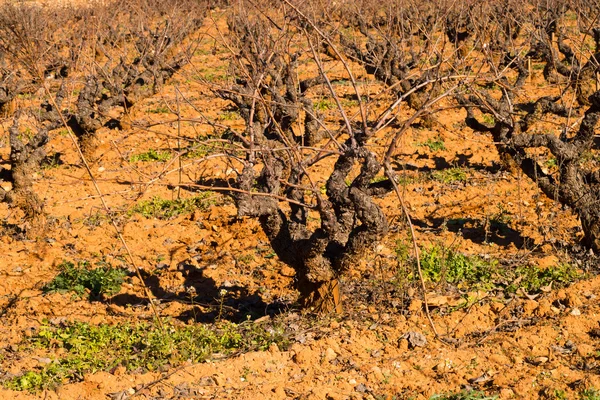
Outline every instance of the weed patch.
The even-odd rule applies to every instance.
[[[476,391],[467,391],[463,390],[462,392],[454,393],[438,394],[431,397],[430,396],[430,400],[495,400],[499,397],[497,395],[487,396],[484,392]]]
[[[523,265],[515,267],[504,267],[497,260],[465,255],[451,248],[447,248],[439,245],[432,245],[421,250],[420,257],[421,268],[425,280],[434,284],[445,282],[463,290],[476,289],[487,290],[502,290],[508,293],[514,293],[520,288],[529,293],[535,293],[551,284],[555,287],[563,287],[581,278],[580,272],[574,267],[567,263],[562,263],[542,269],[534,265]],[[396,245],[396,251],[398,262],[402,265],[411,265],[416,268],[416,262],[409,254],[409,247],[405,241],[399,240]],[[416,274],[410,274],[408,279],[416,279]]]
[[[446,149],[444,141],[440,138],[439,137],[435,139],[429,139],[425,142],[416,143],[418,147],[428,147],[430,151],[441,151]]]
[[[181,214],[189,213],[198,208],[204,210],[214,203],[213,192],[205,192],[200,195],[195,197],[170,200],[163,199],[159,197],[155,197],[149,200],[142,201],[129,210],[128,215],[139,214],[147,218],[169,219]]]
[[[456,167],[452,168],[446,169],[432,172],[432,178],[440,182],[448,184],[452,183],[461,182],[465,182],[467,179],[467,173],[461,168]]]
[[[66,261],[58,266],[60,273],[42,289],[47,293],[56,292],[63,293],[72,292],[79,296],[83,296],[87,291],[91,297],[97,297],[103,295],[111,295],[119,292],[122,284],[128,273],[125,269],[116,268],[106,265],[95,268],[91,268],[90,264],[86,262],[81,263],[77,265],[71,262]]]
[[[267,326],[251,322],[239,324],[220,322],[214,326],[196,325],[176,326],[168,322],[163,323],[163,328],[156,324],[147,323],[110,325],[104,324],[96,326],[80,322],[75,322],[62,327],[42,326],[38,333],[21,344],[24,350],[46,349],[51,350],[61,349],[60,356],[44,367],[26,372],[3,383],[8,389],[36,391],[55,387],[61,384],[81,380],[84,374],[99,371],[110,371],[121,366],[130,371],[140,372],[153,371],[163,367],[174,366],[187,362],[203,362],[216,353],[228,355],[239,352],[265,350],[274,342],[281,348],[286,348],[289,343],[282,326]]]
[[[171,157],[171,153],[167,151],[159,151],[152,149],[146,152],[132,155],[129,160],[131,163],[142,162],[164,162],[168,161]]]

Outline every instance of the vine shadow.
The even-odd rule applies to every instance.
[[[199,268],[187,262],[181,262],[176,269],[184,276],[183,289],[178,291],[168,291],[159,281],[160,268],[155,272],[140,271],[145,285],[150,291],[153,297],[161,302],[177,302],[192,306],[175,317],[185,322],[214,323],[218,320],[226,320],[237,323],[248,320],[254,320],[266,316],[275,316],[289,309],[291,305],[281,302],[265,302],[258,292],[251,292],[246,287],[239,285],[217,285],[214,279],[207,276],[205,272],[208,267]],[[148,304],[148,299],[133,294],[118,294],[106,300],[106,302],[122,306]]]

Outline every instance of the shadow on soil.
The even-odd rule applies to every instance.
[[[228,320],[232,322],[241,322],[248,319],[254,320],[267,315],[273,316],[289,309],[290,305],[280,302],[266,303],[258,293],[251,293],[244,286],[232,285],[219,287],[213,279],[205,276],[204,270],[184,262],[178,265],[178,269],[183,275],[185,279],[184,286],[185,290],[177,293],[166,290],[160,282],[159,277],[156,272],[152,273],[141,271],[144,282],[155,298],[164,303],[169,302],[178,302],[193,306],[175,317],[186,322],[190,320],[203,323],[211,323],[217,320]],[[138,296],[127,294],[121,294],[108,299],[109,303],[120,305],[131,305],[148,304],[147,299]]]
[[[431,156],[427,154],[420,154],[416,159],[430,159],[434,161],[435,165],[433,168],[428,166],[418,167],[414,165],[400,163],[396,161],[391,162],[396,171],[406,171],[429,172],[454,168],[458,167],[496,174],[502,169],[500,164],[494,163],[491,165],[486,165],[479,163],[472,163],[470,160],[474,155],[457,154],[450,164],[446,158],[438,156]]]
[[[413,224],[420,228],[437,230],[446,229],[452,232],[462,234],[462,237],[478,244],[489,243],[493,243],[499,246],[506,247],[512,244],[516,247],[520,249],[527,247],[533,244],[533,240],[527,237],[523,237],[519,232],[511,228],[505,223],[494,221],[490,221],[487,228],[480,220],[469,218],[446,219],[442,218],[429,218],[425,220],[414,220]]]

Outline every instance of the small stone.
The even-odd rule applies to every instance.
[[[575,308],[580,307],[583,303],[579,297],[574,293],[569,292],[566,296],[565,301],[566,306],[568,307]]]
[[[323,356],[326,361],[330,362],[334,360],[337,356],[336,352],[331,348],[327,348]]]
[[[437,373],[442,374],[449,373],[452,368],[452,361],[450,360],[441,360],[434,368],[434,369]]]
[[[365,384],[361,383],[355,387],[355,391],[361,393],[365,393],[369,391],[369,389]]]
[[[49,364],[53,361],[49,358],[43,357],[37,357],[36,359],[40,364],[45,365]]]
[[[427,344],[427,340],[425,336],[422,334],[418,332],[413,331],[409,331],[402,336],[402,338],[407,339],[409,344],[412,348],[419,347],[423,347]]]
[[[570,313],[571,315],[575,316],[579,316],[581,315],[581,311],[577,308],[573,308]]]
[[[578,355],[582,357],[585,357],[591,354],[595,353],[596,348],[595,350],[594,346],[586,344],[578,344],[576,350]]]
[[[536,366],[544,364],[547,362],[548,362],[549,358],[544,356],[539,356],[541,357],[536,357],[528,359],[528,362]]]

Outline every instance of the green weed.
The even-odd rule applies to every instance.
[[[465,290],[476,288],[484,290],[500,289],[508,293],[514,293],[520,288],[529,293],[535,293],[552,283],[553,287],[563,287],[581,278],[580,272],[574,267],[567,263],[562,263],[542,269],[536,266],[528,265],[523,265],[512,268],[504,267],[495,259],[486,260],[480,257],[466,255],[458,252],[454,249],[438,245],[432,245],[421,250],[420,255],[421,270],[426,281],[436,284],[443,281]],[[403,240],[399,240],[396,245],[397,258],[400,264],[416,266],[416,260],[410,256],[410,248],[407,242]],[[407,277],[414,280],[417,275],[411,274]]]
[[[579,393],[579,399],[584,400],[600,400],[600,391],[594,388],[589,388],[582,391],[584,392]]]
[[[452,183],[461,182],[465,182],[467,178],[467,173],[461,168],[456,167],[452,168],[446,169],[432,172],[432,178],[440,182],[448,184]]]
[[[433,395],[429,400],[495,400],[499,397],[497,395],[487,396],[484,392],[478,391],[468,391],[464,390],[457,393],[450,393]]]
[[[240,114],[236,111],[225,111],[219,115],[219,119],[225,121],[230,121],[237,120],[241,118]]]
[[[492,115],[488,114],[484,114],[482,117],[483,122],[488,125],[492,126],[496,124],[495,117]]]
[[[146,152],[132,155],[129,159],[130,163],[143,162],[164,162],[168,161],[171,157],[171,153],[167,151],[160,151],[153,149],[151,149]]]
[[[50,363],[38,369],[25,372],[21,375],[4,382],[4,386],[13,390],[28,390],[33,392],[56,387],[61,384],[81,380],[85,374],[100,371],[110,371],[118,367],[125,367],[127,371],[155,371],[162,367],[179,365],[185,362],[200,362],[209,358],[213,354],[218,353],[227,355],[242,351],[266,350],[273,342],[285,349],[289,343],[282,326],[265,326],[251,322],[239,324],[221,322],[213,326],[195,324],[183,326],[177,326],[169,322],[164,322],[162,330],[159,325],[144,322],[139,324],[95,325],[79,322],[75,322],[56,328],[45,324],[35,336],[25,340],[22,346],[25,350],[46,349],[60,355]],[[55,352],[58,347],[61,351]]]
[[[437,245],[433,245],[421,251],[420,261],[423,274],[425,279],[436,283],[443,279],[447,282],[463,288],[478,287],[488,289],[494,286],[493,278],[497,267],[497,261],[487,261],[475,256],[468,256],[451,249]]]
[[[336,107],[336,103],[331,100],[325,99],[321,99],[319,100],[314,102],[313,107],[313,109],[320,111],[325,111],[333,109]]]
[[[445,142],[439,137],[435,139],[429,139],[425,142],[420,142],[416,144],[419,147],[428,147],[430,151],[439,151],[444,150],[446,149],[445,144]]]
[[[214,203],[213,192],[205,192],[195,197],[170,200],[163,199],[159,197],[154,197],[149,200],[142,201],[129,210],[128,215],[139,214],[147,218],[169,219],[181,214],[189,213],[198,208],[204,210]]]
[[[171,112],[171,111],[168,107],[164,106],[160,106],[150,109],[147,110],[148,113],[159,114],[166,114]]]
[[[119,268],[114,268],[108,265],[104,265],[94,268],[87,262],[83,262],[76,265],[71,262],[65,261],[57,267],[61,271],[52,281],[45,285],[43,289],[45,293],[56,292],[64,293],[67,292],[72,292],[79,296],[83,296],[88,290],[90,297],[97,297],[101,295],[111,295],[119,292],[122,284],[125,278],[128,274],[126,270]]]
[[[566,263],[560,263],[557,265],[543,269],[533,266],[521,266],[516,268],[511,277],[518,283],[512,283],[505,289],[509,292],[515,292],[520,287],[528,293],[537,292],[543,287],[548,286],[551,282],[554,287],[562,287],[576,280],[582,276],[577,269],[571,265]]]
[[[546,166],[550,168],[555,167],[558,165],[557,160],[555,157],[551,157],[545,162]]]

